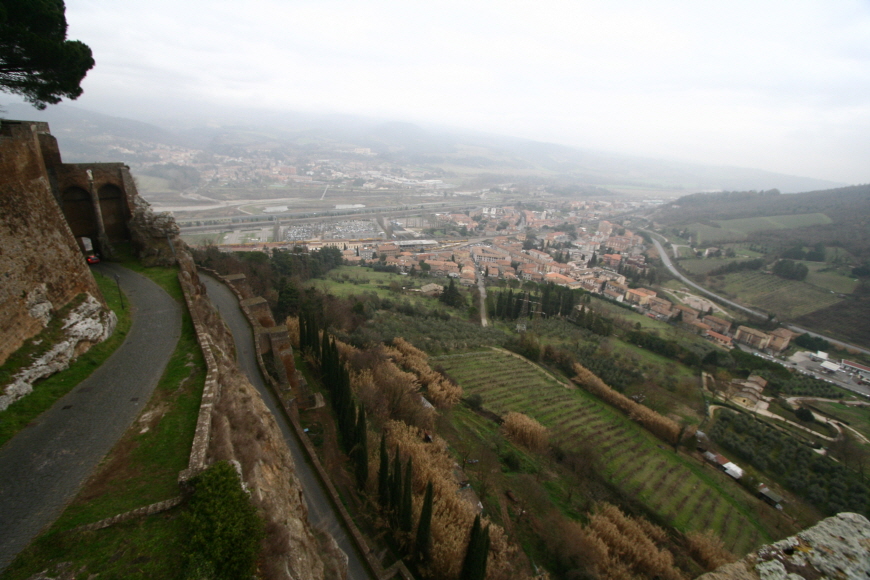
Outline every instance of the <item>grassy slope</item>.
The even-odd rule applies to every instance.
[[[642,501],[662,518],[681,530],[714,529],[725,541],[727,546],[737,553],[744,553],[760,543],[770,539],[773,527],[770,522],[758,520],[766,514],[757,501],[719,473],[674,453],[642,429],[582,390],[566,387],[546,378],[523,361],[500,353],[491,352],[470,356],[440,357],[436,360],[461,383],[467,394],[481,394],[485,407],[501,414],[510,410],[527,413],[551,429],[551,438],[570,450],[576,447],[597,449],[610,480],[627,494]]]
[[[182,508],[134,520],[95,532],[73,532],[72,528],[178,495],[177,475],[187,465],[205,377],[205,367],[190,317],[185,308],[180,340],[163,376],[143,413],[101,463],[75,499],[56,522],[17,557],[0,579],[21,579],[62,562],[72,562],[76,568],[84,566],[91,572],[98,572],[101,578],[180,578],[182,573],[183,533],[178,516]],[[144,268],[132,262],[123,265],[149,276],[178,301],[182,295],[176,269]]]
[[[34,390],[31,394],[17,401],[0,413],[0,447],[4,444],[36,417],[49,408],[60,398],[89,376],[97,368],[123,343],[131,324],[130,311],[121,308],[121,300],[115,282],[95,271],[95,278],[108,306],[118,317],[118,323],[112,337],[97,345],[81,356],[65,371],[46,378],[36,383]],[[56,341],[48,337],[58,335],[60,322],[64,315],[63,312],[54,318],[53,323],[39,335],[29,341],[9,357],[0,370],[0,384],[7,384],[18,371],[28,365],[34,356],[38,356]]]
[[[724,276],[724,281],[712,278],[710,286],[713,291],[719,291],[730,297],[734,297],[750,305],[757,306],[768,312],[772,312],[783,318],[791,320],[836,304],[842,300],[835,294],[802,282],[787,280],[773,275],[752,271],[731,274]]]

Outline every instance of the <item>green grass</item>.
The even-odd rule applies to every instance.
[[[696,244],[709,243],[739,242],[746,238],[746,234],[742,232],[725,229],[702,224],[695,223],[686,226],[686,229],[693,232],[696,238]]]
[[[810,214],[796,214],[723,220],[715,222],[725,229],[747,234],[759,231],[789,229],[805,227],[816,225],[827,225],[833,223],[830,217],[822,213],[814,213]]]
[[[771,216],[723,220],[715,222],[719,227],[697,223],[686,226],[687,230],[694,232],[697,238],[696,243],[738,242],[746,239],[749,234],[761,231],[778,230],[830,224],[832,220],[826,215],[821,213],[802,214]]]
[[[819,262],[811,262],[803,261],[802,263],[809,268],[809,273],[805,281],[807,283],[825,290],[843,294],[850,294],[854,291],[858,284],[857,280],[850,276],[850,269],[846,268],[840,269],[832,268],[830,264]]]
[[[96,532],[75,532],[73,528],[176,496],[180,493],[177,482],[178,473],[187,467],[205,378],[205,366],[189,313],[184,307],[181,337],[163,375],[143,413],[100,464],[74,500],[55,523],[22,552],[0,577],[4,580],[27,578],[37,572],[62,562],[72,562],[76,570],[84,565],[89,573],[99,573],[101,578],[181,578],[185,533],[178,518],[184,506],[146,518],[137,519]],[[125,263],[127,267],[143,272],[177,299],[181,292],[176,269],[151,268]],[[148,412],[153,412],[151,420],[142,421]]]
[[[449,283],[448,278],[420,277],[414,277],[386,272],[375,272],[370,267],[350,266],[339,266],[329,272],[326,278],[318,279],[312,279],[308,284],[326,293],[342,297],[353,295],[373,292],[381,298],[389,298],[393,300],[405,300],[416,305],[422,305],[428,308],[440,307],[441,303],[435,298],[422,296],[417,293],[403,292],[395,292],[390,289],[390,284],[394,282],[401,288],[417,288],[432,283],[438,284],[446,287]]]
[[[118,317],[118,323],[112,336],[102,343],[96,345],[79,357],[67,370],[48,377],[35,383],[33,392],[12,404],[4,411],[0,412],[0,447],[87,377],[107,359],[124,341],[131,325],[130,311],[122,308],[116,282],[94,271],[96,281],[109,307]],[[30,364],[33,359],[42,354],[55,343],[60,334],[60,325],[69,308],[59,312],[43,332],[28,341],[17,351],[11,355],[0,369],[0,384],[8,384],[16,373]]]
[[[814,401],[809,404],[819,409],[824,412],[848,425],[866,437],[870,439],[870,406],[851,406],[840,403],[831,403],[818,401]]]
[[[718,278],[711,279],[711,290],[723,292],[727,296],[775,314],[781,318],[794,319],[838,303],[842,300],[835,293],[801,282],[788,280],[772,275],[752,271],[724,275],[724,282]]]
[[[463,387],[466,395],[481,394],[484,407],[500,414],[510,411],[522,412],[538,420],[550,430],[551,440],[569,450],[593,449],[597,451],[609,481],[627,495],[643,501],[658,517],[683,531],[712,529],[723,538],[727,547],[736,553],[742,554],[772,537],[757,516],[758,502],[721,474],[674,452],[624,416],[580,389],[564,386],[545,376],[527,362],[499,352],[477,353],[433,358]]]
[[[743,261],[736,258],[694,258],[690,259],[685,259],[678,262],[679,267],[691,274],[696,275],[704,275],[715,269],[729,264],[734,262]]]

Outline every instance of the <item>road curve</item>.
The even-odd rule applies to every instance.
[[[132,326],[123,344],[95,371],[0,449],[0,571],[4,570],[18,553],[47,526],[54,522],[99,462],[111,449],[147,403],[177,345],[181,330],[181,306],[151,280],[115,264],[103,263],[97,267],[104,275],[117,276],[133,314]]]
[[[313,469],[310,465],[293,429],[289,424],[272,390],[266,386],[257,363],[251,327],[240,307],[236,295],[222,283],[210,276],[200,273],[200,279],[206,286],[208,295],[219,311],[232,332],[236,346],[237,363],[258,391],[277,422],[290,449],[296,470],[296,475],[302,486],[309,513],[309,521],[313,527],[327,531],[336,541],[348,558],[348,578],[355,580],[367,580],[371,578],[367,568],[335,512],[329,499]]]
[[[767,319],[767,314],[751,309],[718,295],[690,280],[677,270],[671,262],[667,253],[657,239],[651,238],[664,264],[671,273],[681,281],[720,302],[747,313],[757,318],[763,319]],[[805,329],[792,324],[784,323],[783,326],[799,334],[807,333],[816,337],[822,338],[835,345],[846,349],[858,351],[870,355],[870,350],[848,343],[811,331]]]

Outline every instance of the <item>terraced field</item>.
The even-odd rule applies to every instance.
[[[433,359],[461,384],[466,395],[480,394],[485,408],[501,414],[510,411],[524,412],[549,428],[552,440],[567,450],[591,447],[597,449],[609,479],[627,494],[639,499],[676,528],[684,531],[712,529],[720,536],[731,551],[741,555],[771,538],[752,512],[759,508],[758,503],[720,473],[678,455],[644,430],[584,391],[561,383],[537,366],[503,351],[494,350],[437,357]]]

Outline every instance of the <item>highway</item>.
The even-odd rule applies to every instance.
[[[659,241],[653,237],[652,240],[663,262],[672,275],[673,275],[686,284],[711,297],[718,301],[759,319],[766,320],[768,316],[766,313],[751,309],[714,293],[690,280],[679,272],[672,263],[667,253]],[[832,344],[849,350],[858,351],[862,353],[870,355],[870,350],[848,343],[843,342],[828,336],[814,332],[792,324],[785,323],[781,325],[799,334],[807,333],[813,336],[825,339]],[[651,234],[654,232],[647,232]]]

